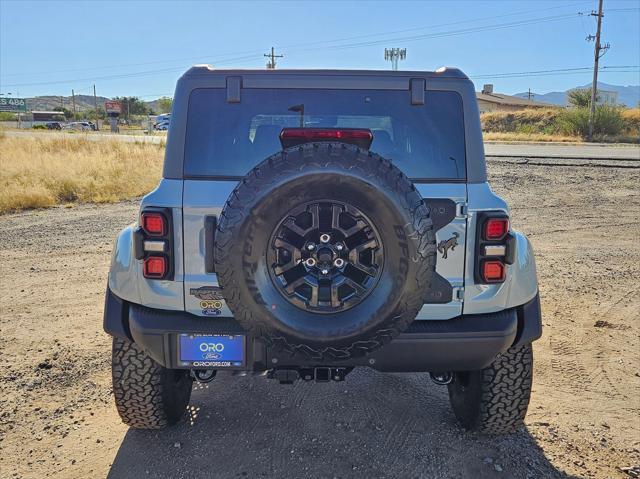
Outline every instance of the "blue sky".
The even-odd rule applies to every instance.
[[[592,75],[588,70],[490,78],[482,75],[591,67],[593,60],[593,45],[584,38],[595,31],[595,18],[588,15],[597,5],[597,0],[477,1],[317,1],[313,2],[113,1],[22,1],[0,0],[0,92],[23,96],[48,95],[90,94],[95,82],[99,96],[134,95],[147,99],[172,94],[176,79],[190,64],[209,63],[220,68],[264,68],[266,58],[261,57],[272,45],[285,56],[277,66],[285,68],[389,69],[382,55],[385,47],[406,47],[408,56],[399,68],[410,70],[431,70],[443,65],[457,66],[471,76],[478,88],[484,83],[493,83],[497,92],[514,93],[528,90],[543,93],[589,83]],[[606,67],[635,66],[601,71],[600,81],[623,85],[640,84],[640,0],[604,0],[603,40],[612,46],[600,63]]]

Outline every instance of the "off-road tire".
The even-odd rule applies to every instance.
[[[387,343],[407,328],[423,305],[425,292],[430,288],[436,261],[436,241],[429,209],[411,181],[391,162],[374,153],[343,143],[309,143],[282,151],[266,159],[245,176],[230,195],[219,218],[214,251],[215,267],[225,300],[239,323],[253,336],[261,339],[274,349],[285,352],[287,356],[319,361],[337,361],[367,354]],[[281,297],[269,276],[265,251],[269,238],[286,209],[311,201],[344,201],[366,212],[384,237],[385,265],[378,286],[358,305],[345,312],[340,312],[327,316],[291,306]],[[405,270],[398,272],[402,260],[406,265]]]
[[[178,422],[185,411],[190,398],[192,386],[192,380],[188,370],[173,370],[162,367],[152,359],[133,342],[115,337],[112,346],[112,378],[115,401],[118,412],[124,423],[133,428],[142,429],[160,429]]]
[[[486,434],[501,434],[513,432],[523,425],[531,394],[533,358],[531,343],[511,348],[497,357],[493,363],[485,369],[454,374],[453,380],[448,386],[450,401],[456,418],[466,429]]]

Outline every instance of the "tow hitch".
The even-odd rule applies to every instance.
[[[430,375],[431,378],[434,383],[440,385],[447,385],[452,382],[452,377],[453,377],[451,372],[431,372]]]
[[[216,376],[217,370],[209,369],[205,370],[203,369],[191,370],[192,377],[196,380],[201,383],[208,383],[212,381]]]
[[[305,381],[310,381],[315,380],[316,382],[343,381],[347,374],[354,368],[341,368],[317,367],[316,368],[288,369],[274,369],[270,371],[266,377],[278,380],[280,384],[293,384],[296,380],[301,379]]]

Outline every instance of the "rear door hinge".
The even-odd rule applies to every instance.
[[[464,297],[464,287],[454,287],[452,293],[452,301],[461,302],[463,301]]]
[[[456,205],[456,218],[467,218],[468,216],[468,208],[466,203],[464,202],[457,202]]]

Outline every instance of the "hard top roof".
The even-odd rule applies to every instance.
[[[313,76],[314,75],[323,75],[368,76],[414,77],[433,78],[451,78],[466,79],[468,78],[460,69],[452,67],[442,67],[434,71],[403,71],[381,70],[351,70],[329,69],[276,69],[272,70],[268,69],[217,69],[210,65],[202,64],[204,65],[195,65],[185,72],[184,76],[219,75],[303,75]]]

